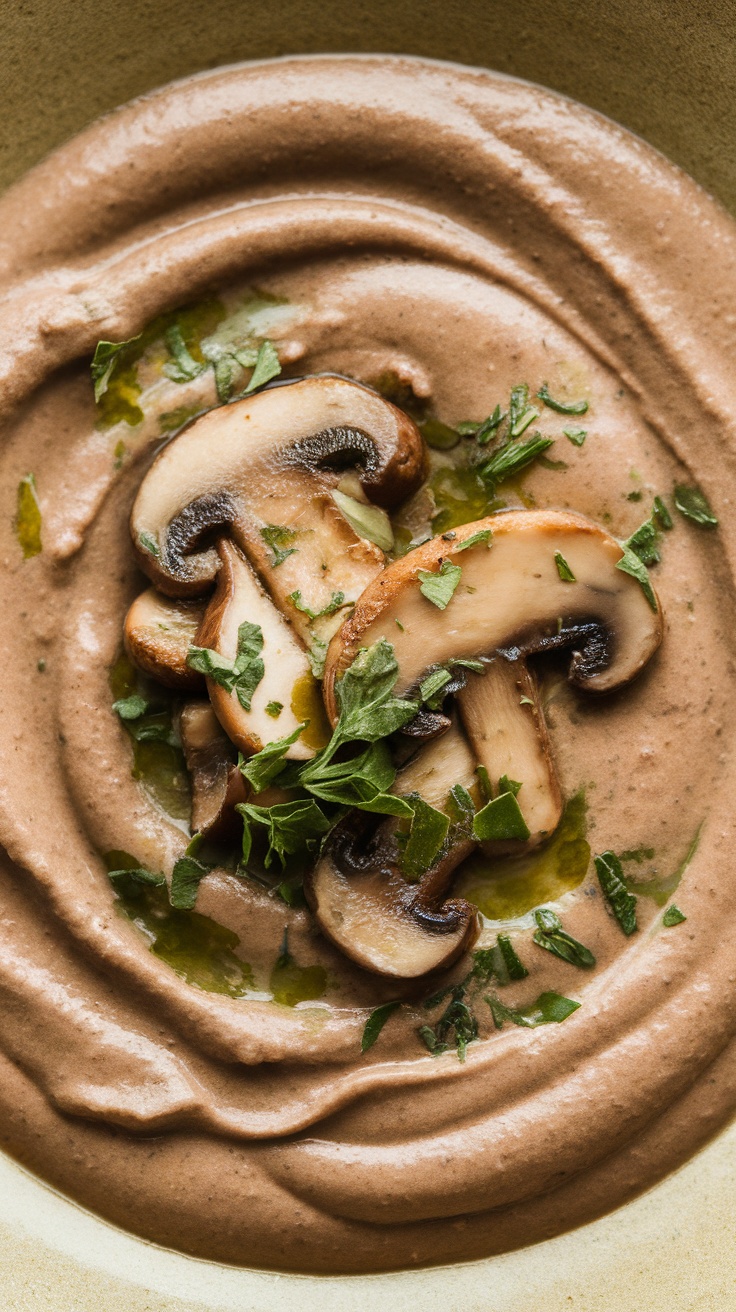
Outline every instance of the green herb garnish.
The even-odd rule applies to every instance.
[[[239,769],[256,794],[262,792],[283,770],[287,764],[285,757],[289,747],[295,743],[306,726],[306,722],[301,724],[289,735],[266,745],[262,750],[248,758],[239,757]]]
[[[580,968],[590,969],[596,965],[596,959],[591,951],[563,930],[561,919],[547,907],[535,911],[535,919],[538,927],[533,936],[533,940],[537,945],[570,964]]]
[[[460,543],[455,548],[455,554],[483,544],[490,548],[492,544],[492,530],[486,529],[484,530],[479,530]]]
[[[260,529],[260,535],[266,545],[272,552],[271,566],[275,568],[280,565],[292,554],[296,552],[298,548],[288,546],[296,537],[296,531],[285,526],[270,524]]]
[[[139,545],[152,556],[156,558],[160,557],[160,549],[157,542],[152,535],[145,531],[139,533],[138,538]]]
[[[196,903],[199,887],[202,880],[210,871],[212,867],[201,862],[193,856],[185,854],[175,862],[172,873],[172,878],[170,892],[170,900],[172,907],[181,910],[192,910]]]
[[[684,517],[701,526],[714,527],[718,526],[718,519],[712,510],[708,501],[703,492],[698,487],[691,487],[681,484],[676,484],[674,490],[674,499],[676,508]]]
[[[94,387],[94,401],[98,403],[106,392],[120,355],[125,349],[140,339],[141,333],[136,336],[120,343],[98,341],[90,367],[91,375]]]
[[[564,428],[563,435],[567,437],[572,444],[578,447],[582,447],[586,439],[588,430],[580,428]]]
[[[345,594],[341,591],[332,593],[331,601],[322,609],[316,612],[312,610],[302,601],[301,592],[297,590],[289,594],[289,599],[297,610],[304,614],[312,621],[332,615],[345,606]]]
[[[438,572],[419,569],[416,575],[420,582],[420,593],[441,610],[445,610],[451,600],[460,581],[462,571],[460,566],[454,565],[450,560],[444,560]]]
[[[576,577],[568,563],[559,551],[556,551],[554,555],[555,562],[560,579],[566,582],[577,582]]]
[[[244,819],[243,842],[243,863],[247,865],[252,849],[252,825],[265,828],[268,840],[268,848],[263,862],[267,869],[271,867],[274,857],[278,857],[282,867],[286,868],[286,856],[306,851],[313,852],[321,838],[330,830],[331,823],[313,799],[289,801],[267,808],[250,804],[237,804],[236,809]]]
[[[575,402],[567,403],[554,399],[550,394],[546,382],[537,392],[537,396],[543,403],[548,408],[559,414],[568,415],[582,415],[587,413],[589,405],[587,400],[582,400]]]
[[[413,809],[413,817],[409,834],[400,856],[400,864],[402,873],[408,882],[414,882],[420,879],[425,872],[431,868],[446,838],[450,825],[449,817],[429,804],[415,792],[404,799]]]
[[[138,694],[133,694],[125,698],[119,699],[113,703],[112,709],[116,712],[120,719],[126,721],[134,721],[139,719],[149,711],[149,704],[147,700]]]
[[[203,372],[206,366],[193,358],[187,347],[179,323],[174,323],[166,331],[165,340],[174,362],[165,364],[163,368],[164,374],[173,381],[180,383],[193,380]]]
[[[276,701],[271,701],[266,704],[265,710],[266,714],[275,719],[279,717],[283,709],[283,703]]]
[[[511,839],[525,840],[531,835],[516,797],[522,785],[515,781],[508,780],[505,775],[499,782],[499,794],[495,799],[489,800],[483,808],[475,814],[473,825],[473,834],[478,841],[505,841]],[[487,796],[490,792],[490,784],[485,767],[478,767],[478,775]]]
[[[251,710],[252,697],[265,672],[264,664],[260,655],[264,642],[262,630],[259,626],[246,621],[239,626],[236,657],[231,661],[212,649],[190,646],[186,660],[189,667],[203,674],[230,693],[234,691],[242,708],[247,711]]]
[[[520,1026],[530,1028],[549,1023],[561,1023],[580,1007],[580,1003],[562,996],[555,992],[550,991],[541,994],[535,1002],[524,1008],[514,1009],[507,1007],[496,996],[489,996],[485,999],[491,1010],[495,1026],[500,1030],[506,1020]]]
[[[536,434],[524,441],[510,443],[502,447],[485,462],[477,468],[486,485],[493,485],[518,473],[543,452],[553,445],[553,440]]]
[[[241,396],[246,396],[273,379],[281,373],[281,366],[276,348],[270,340],[266,339],[262,342],[258,352],[250,381]]]
[[[361,1044],[361,1050],[364,1054],[374,1045],[382,1030],[389,1018],[401,1005],[400,1001],[390,1001],[376,1008],[369,1017],[364,1027]]]
[[[639,582],[650,606],[656,612],[658,608],[657,601],[649,576],[647,568],[637,554],[628,546],[624,544],[622,557],[616,564],[616,568],[630,575]]]
[[[672,927],[681,923],[685,922],[687,918],[681,910],[673,903],[668,907],[663,916],[662,924],[666,927]]]
[[[332,497],[339,510],[358,536],[372,542],[385,552],[392,551],[394,544],[394,534],[390,519],[385,510],[379,507],[359,501],[336,488],[332,493]]]
[[[638,929],[636,912],[637,898],[627,891],[621,862],[613,851],[607,851],[594,857],[595,866],[602,891],[622,930],[628,937]]]

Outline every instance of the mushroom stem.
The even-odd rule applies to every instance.
[[[493,785],[504,775],[523,784],[518,800],[530,834],[526,846],[536,845],[551,835],[558,825],[562,812],[562,797],[552,760],[548,733],[540,703],[536,680],[522,659],[510,660],[498,654],[487,666],[484,675],[471,675],[466,684],[457,694],[458,708],[477,765],[485,766]],[[514,840],[512,848],[507,844],[485,844],[484,848],[490,856],[518,850],[518,840]]]

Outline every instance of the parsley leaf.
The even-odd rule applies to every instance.
[[[275,719],[278,718],[283,708],[283,703],[276,701],[271,701],[266,705],[265,710],[266,714]]]
[[[576,577],[568,563],[559,551],[556,551],[554,557],[555,562],[560,579],[566,582],[577,582]]]
[[[166,885],[164,874],[154,872],[147,868],[139,866],[131,866],[118,869],[109,870],[108,876],[116,892],[124,894],[130,886],[130,883],[154,887],[160,887]]]
[[[486,529],[484,530],[479,530],[457,545],[455,549],[455,554],[464,551],[481,544],[485,544],[490,548],[492,544],[492,530]]]
[[[563,930],[561,919],[547,907],[535,911],[535,919],[538,927],[533,936],[533,942],[571,965],[586,969],[592,968],[597,962],[591,951]]]
[[[108,341],[99,341],[96,346],[90,369],[92,379],[94,387],[94,396],[95,402],[99,402],[107,390],[120,355],[129,346],[140,339],[141,333],[123,342],[115,343]]]
[[[666,927],[672,927],[678,924],[685,922],[687,918],[681,910],[673,903],[667,909],[664,914],[662,923]]]
[[[163,373],[174,382],[181,383],[192,380],[200,375],[207,367],[193,358],[186,345],[179,324],[175,323],[168,328],[165,335],[166,344],[175,362],[164,364]]]
[[[374,742],[386,737],[404,726],[416,713],[419,707],[417,702],[391,697],[399,672],[393,647],[385,639],[381,639],[370,648],[362,648],[351,665],[336,685],[336,696],[340,709],[340,716],[331,741],[325,752],[333,755],[337,745],[352,739]]]
[[[572,444],[578,447],[582,447],[587,436],[587,430],[583,429],[565,428],[562,434],[567,437]]]
[[[238,764],[241,773],[257,794],[261,792],[278,776],[288,763],[284,758],[288,749],[298,738],[307,725],[306,721],[301,724],[289,735],[266,745],[262,750],[247,759],[240,756]]]
[[[386,511],[379,507],[359,501],[336,488],[331,495],[340,512],[358,535],[372,542],[385,552],[392,550],[394,543],[394,534],[390,519]]]
[[[550,394],[546,383],[541,386],[536,395],[542,401],[545,406],[559,414],[568,415],[582,415],[587,413],[589,406],[587,400],[582,400],[577,402],[567,403],[554,399]]]
[[[296,531],[285,526],[270,524],[260,529],[260,535],[264,542],[270,549],[272,553],[271,566],[275,568],[283,563],[291,555],[299,549],[286,545],[296,539]]]
[[[142,717],[149,709],[149,703],[141,696],[136,693],[125,698],[115,701],[112,708],[118,715],[121,720],[128,721],[133,721]]]
[[[498,450],[484,463],[478,467],[478,472],[487,484],[495,484],[518,473],[553,444],[553,440],[536,434],[523,441],[509,443]]]
[[[243,803],[237,805],[236,809],[244,818],[243,845],[243,862],[247,864],[251,854],[253,825],[264,827],[267,831],[268,847],[264,862],[267,869],[271,867],[274,857],[278,858],[284,870],[286,866],[286,856],[306,850],[314,850],[318,841],[333,826],[313,799],[281,803],[269,808]]]
[[[441,610],[445,610],[451,600],[460,581],[462,571],[460,566],[454,565],[450,560],[444,560],[438,572],[419,569],[416,574],[420,582],[420,593]]]
[[[155,557],[160,557],[160,550],[158,544],[150,533],[143,531],[138,534],[139,545],[151,555]]]
[[[378,1006],[370,1015],[364,1027],[361,1044],[361,1050],[364,1054],[373,1046],[389,1018],[401,1005],[400,1001],[391,1001]]]
[[[170,900],[172,907],[181,910],[192,910],[195,905],[201,880],[208,874],[212,867],[201,862],[192,856],[186,854],[175,862],[173,869],[170,893]]]
[[[674,499],[676,508],[682,515],[698,525],[706,527],[717,527],[718,519],[712,510],[707,499],[701,490],[696,487],[691,487],[681,484],[677,484],[674,489]]]
[[[331,600],[322,610],[315,612],[302,601],[301,592],[297,590],[289,594],[289,599],[297,610],[304,614],[312,621],[334,614],[346,604],[344,591],[333,592]]]
[[[452,676],[447,669],[441,667],[429,673],[419,686],[419,693],[423,702],[429,704],[431,709],[437,709],[437,705],[432,705],[433,701],[446,685],[452,681]]]
[[[480,841],[504,841],[510,839],[526,840],[530,835],[530,831],[525,821],[517,799],[521,784],[504,776],[499,782],[499,794],[495,799],[489,800],[483,808],[476,813],[473,823],[473,836]],[[478,772],[481,785],[489,795],[490,783],[484,767],[479,767]]]
[[[627,544],[622,545],[623,554],[620,560],[616,563],[616,568],[630,575],[639,582],[650,606],[656,612],[658,608],[655,594],[650,581],[648,571],[646,566],[635,552]]]
[[[664,530],[669,530],[673,528],[673,521],[669,510],[662,497],[658,495],[654,497],[653,506],[653,515],[655,516],[660,528]]]
[[[478,1037],[478,1027],[477,1022],[470,1009],[464,1001],[464,984],[453,988],[451,999],[443,1014],[433,1027],[426,1025],[419,1028],[418,1034],[431,1054],[436,1057],[447,1051],[450,1045],[448,1040],[452,1034],[459,1060],[464,1061],[467,1045]]]
[[[488,996],[485,1000],[490,1007],[496,1028],[501,1029],[505,1021],[509,1021],[519,1026],[530,1028],[549,1023],[561,1023],[580,1007],[580,1003],[564,997],[556,992],[550,991],[541,994],[535,1002],[524,1008],[514,1009],[507,1007],[496,996]]]
[[[187,664],[213,681],[230,693],[234,691],[242,708],[247,711],[251,710],[252,697],[265,672],[265,667],[260,655],[264,641],[261,627],[246,621],[239,626],[236,658],[233,662],[212,649],[190,646],[187,657]]]
[[[611,851],[607,851],[594,857],[594,862],[601,889],[619,924],[624,933],[629,936],[637,930],[636,897],[628,892],[625,884],[622,866],[618,857]]]
[[[265,339],[260,346],[250,381],[241,395],[246,396],[265,384],[281,373],[281,366],[276,348],[270,340]]]
[[[482,446],[488,444],[491,438],[497,431],[501,424],[507,416],[501,409],[500,405],[497,405],[491,415],[476,428],[474,434],[476,442]]]
[[[411,793],[405,800],[411,807],[414,812],[410,832],[401,852],[400,863],[402,873],[408,882],[415,882],[431,868],[446,838],[450,825],[449,817],[429,804],[417,793]]]

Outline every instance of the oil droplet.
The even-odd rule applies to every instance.
[[[150,951],[169,966],[190,985],[202,990],[239,998],[255,987],[250,966],[233,952],[240,940],[234,932],[195,911],[182,911],[170,907],[166,885],[150,886],[139,883],[131,878],[129,883],[116,885],[120,911],[141,931],[148,941]],[[105,857],[108,869],[126,869],[140,864],[130,854],[120,851],[111,851]]]
[[[511,920],[522,916],[541,904],[554,901],[583,882],[590,862],[590,847],[585,837],[587,809],[584,794],[581,790],[567,804],[561,822],[553,837],[543,849],[525,857],[508,857],[494,860],[479,853],[475,854],[464,864],[456,885],[456,892],[476,905],[485,918],[493,920]]]
[[[295,962],[288,949],[287,931],[285,932],[282,949],[271,973],[269,984],[275,1003],[292,1007],[301,1002],[321,998],[326,991],[327,977],[324,968],[318,965],[303,967]]]
[[[330,741],[331,729],[325,710],[320,685],[311,672],[305,672],[296,682],[292,690],[291,703],[291,710],[299,722],[310,721],[301,736],[301,741],[314,750],[320,750]]]

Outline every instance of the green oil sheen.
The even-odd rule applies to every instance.
[[[202,340],[212,333],[225,316],[225,307],[219,300],[213,299],[158,317],[150,323],[141,334],[118,354],[107,388],[97,403],[97,423],[99,428],[108,429],[121,422],[133,427],[142,422],[144,415],[139,403],[142,390],[138,367],[144,355],[149,351],[159,359],[161,368],[168,358],[164,337],[167,329],[174,325],[179,326],[186,348],[198,363],[204,363],[201,347]]]
[[[189,778],[182,750],[175,738],[173,730],[174,701],[161,686],[155,685],[156,711],[124,725],[131,739],[133,754],[132,777],[140,782],[153,801],[168,815],[176,820],[189,822],[191,813],[191,796]],[[137,693],[145,698],[151,698],[151,688],[123,652],[110,670],[109,681],[113,701],[125,698]],[[147,740],[137,736],[147,731],[155,733],[160,737]]]
[[[42,519],[40,508],[37,500],[35,478],[33,474],[28,474],[19,482],[17,496],[17,512],[15,522],[16,535],[22,550],[24,559],[29,559],[41,553],[42,549],[41,535]]]
[[[312,673],[307,671],[293,685],[291,700],[291,710],[299,723],[307,721],[307,727],[302,731],[301,742],[314,750],[319,750],[326,746],[331,737],[331,728],[325,712],[320,685]]]
[[[476,905],[485,917],[493,921],[515,920],[543,904],[554,901],[583,882],[588,870],[591,852],[586,838],[587,826],[587,810],[584,793],[580,791],[567,803],[561,821],[552,839],[539,851],[523,857],[506,857],[495,860],[480,853],[474,854],[464,865],[455,891]]]
[[[239,998],[254,988],[251,967],[234,954],[240,940],[234,932],[198,912],[176,910],[170,906],[166,885],[154,887],[131,882],[126,889],[116,889],[121,912],[148,938],[151,952],[168,965],[189,984],[202,990]],[[128,853],[115,851],[107,854],[105,859],[109,869],[121,869],[138,864]]]
[[[288,952],[280,955],[271,973],[269,987],[276,1003],[292,1007],[301,1002],[319,999],[324,996],[327,984],[327,977],[324,968],[318,965],[308,966],[299,966]]]

